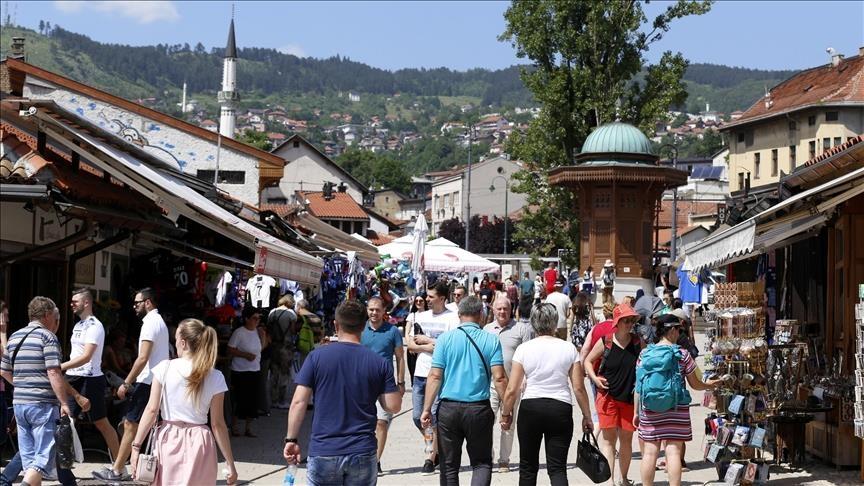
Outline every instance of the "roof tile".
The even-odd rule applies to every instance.
[[[333,191],[333,199],[325,200],[323,192],[300,192],[301,196],[308,201],[308,209],[314,216],[324,219],[337,219],[368,220],[368,215],[358,203],[346,192]]]

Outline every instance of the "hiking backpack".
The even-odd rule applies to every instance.
[[[691,397],[684,384],[679,365],[682,356],[679,346],[668,346],[651,344],[641,354],[641,365],[637,367],[636,386],[635,391],[640,397],[642,407],[653,412],[665,412],[673,409],[680,405],[689,404]]]

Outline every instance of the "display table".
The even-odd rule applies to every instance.
[[[783,461],[783,453],[784,449],[788,451],[789,455],[789,465],[794,468],[803,466],[805,462],[805,447],[806,441],[805,428],[807,423],[811,422],[814,418],[813,414],[805,413],[797,413],[789,415],[780,415],[770,416],[769,420],[775,424],[775,433],[774,456],[775,464],[780,465]]]

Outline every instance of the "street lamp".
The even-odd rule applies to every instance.
[[[509,182],[507,178],[502,175],[498,175],[493,178],[490,187],[490,193],[495,191],[494,181],[500,178],[504,181],[505,190],[504,225],[504,241],[503,245],[504,250],[504,254],[508,254],[508,225],[509,215],[508,210],[509,188]]]
[[[472,158],[471,154],[473,138],[474,126],[473,124],[469,124],[468,131],[468,156],[467,179],[467,190],[464,198],[463,198],[466,203],[467,209],[467,215],[464,219],[465,223],[465,250],[470,251],[469,246],[471,219],[471,207],[470,203],[471,183],[472,162]]]
[[[670,263],[674,264],[677,257],[677,186],[673,188],[672,211],[671,234],[672,232],[670,247]],[[661,148],[669,148],[673,151],[672,164],[672,169],[677,169],[678,149],[674,144],[667,143],[661,146]]]

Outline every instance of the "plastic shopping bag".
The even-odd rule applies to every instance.
[[[74,461],[78,463],[83,463],[84,459],[83,448],[75,427],[74,420],[75,419],[71,419],[70,422],[72,433],[74,457]]]

